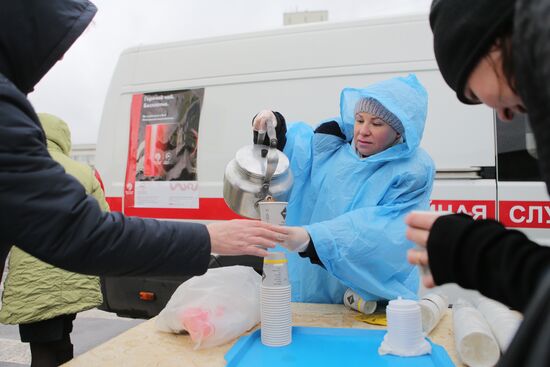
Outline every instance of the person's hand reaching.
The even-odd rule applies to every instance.
[[[302,252],[306,250],[309,244],[310,240],[310,236],[308,232],[304,228],[300,227],[286,227],[288,231],[287,237],[285,241],[280,244],[290,251],[295,252]]]
[[[422,275],[422,281],[425,287],[430,288],[434,287],[435,285],[432,274],[428,270],[429,262],[427,249],[426,248],[430,231],[433,224],[438,217],[441,216],[441,213],[431,212],[411,212],[405,219],[405,223],[409,226],[406,233],[406,237],[417,244],[418,248],[408,250],[407,255],[407,259],[411,264],[420,266],[423,270]]]
[[[211,243],[211,252],[220,255],[251,255],[265,257],[268,253],[266,248],[274,248],[276,243],[280,243],[286,240],[289,231],[286,227],[278,226],[254,220],[230,220],[232,221],[216,222],[207,225]]]

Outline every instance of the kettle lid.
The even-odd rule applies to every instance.
[[[235,159],[239,167],[245,171],[248,174],[254,177],[261,178],[265,177],[267,158],[262,156],[262,150],[269,150],[269,146],[258,144],[254,144],[241,147],[236,154]],[[286,173],[289,168],[289,160],[285,154],[277,149],[272,148],[278,153],[278,163],[275,171],[273,175],[273,178]]]

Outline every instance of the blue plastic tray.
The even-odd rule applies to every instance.
[[[380,330],[337,328],[293,327],[291,344],[283,347],[268,347],[261,344],[260,329],[247,336],[242,336],[225,355],[227,366],[252,367],[291,366],[311,366],[315,367],[328,366],[400,366],[404,367],[431,366],[445,367],[454,365],[444,348],[431,342],[432,354],[416,357],[400,357],[389,355],[379,355],[378,350],[386,330]]]

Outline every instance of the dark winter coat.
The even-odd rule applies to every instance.
[[[543,179],[546,183],[548,192],[550,193],[550,2],[543,0],[516,0],[516,9],[514,19],[514,30],[512,44],[512,51],[514,55],[514,64],[517,87],[519,93],[527,109],[530,123],[536,140],[539,163],[541,167]]]
[[[524,313],[524,321],[517,334],[506,353],[502,358],[499,366],[550,366],[550,265],[550,247],[540,246],[531,241],[520,231],[507,229],[498,222],[491,220],[476,220],[464,215],[451,215],[438,218],[431,230],[428,242],[429,265],[436,284],[456,283],[465,288],[476,289],[483,294],[506,304]],[[537,359],[528,360],[534,354],[539,353]]]
[[[27,0],[9,1],[1,0],[0,15],[0,256],[13,244],[39,259],[68,270],[87,274],[106,275],[168,275],[201,274],[207,270],[210,254],[210,239],[206,227],[201,224],[169,222],[126,217],[118,213],[102,213],[96,201],[87,195],[83,187],[50,157],[46,148],[46,139],[36,114],[26,96],[46,73],[63,55],[91,21],[96,11],[95,5],[86,0]]]
[[[428,242],[428,249],[430,265],[436,283],[456,282],[463,287],[477,289],[483,293],[523,312],[524,320],[509,348],[499,363],[499,367],[518,366],[528,367],[541,366],[550,366],[550,247],[540,246],[532,242],[521,232],[504,228],[501,224],[490,220],[474,221],[464,216],[454,215],[439,218],[432,228]],[[542,176],[550,193],[550,2],[545,0],[516,0],[513,37],[512,41],[517,89],[527,109],[531,126],[535,136]]]

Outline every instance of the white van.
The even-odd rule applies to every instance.
[[[288,122],[305,120],[315,126],[320,120],[339,115],[339,93],[345,87],[362,87],[393,76],[415,73],[429,92],[429,112],[422,145],[434,159],[438,171],[432,197],[432,207],[437,210],[468,212],[476,216],[498,218],[508,226],[524,230],[534,241],[550,244],[550,205],[545,186],[539,177],[531,135],[524,117],[518,117],[519,122],[508,124],[497,123],[494,111],[484,106],[466,106],[460,103],[439,74],[432,50],[432,36],[426,15],[413,16],[286,27],[277,30],[133,48],[122,53],[112,79],[104,107],[97,149],[97,166],[103,178],[111,208],[132,215],[157,218],[206,222],[238,218],[224,203],[222,192],[224,169],[238,149],[252,141],[251,119],[259,110],[267,108],[281,112]],[[107,307],[122,314],[152,316],[160,310],[173,290],[183,279],[142,279],[106,278],[104,282]]]

